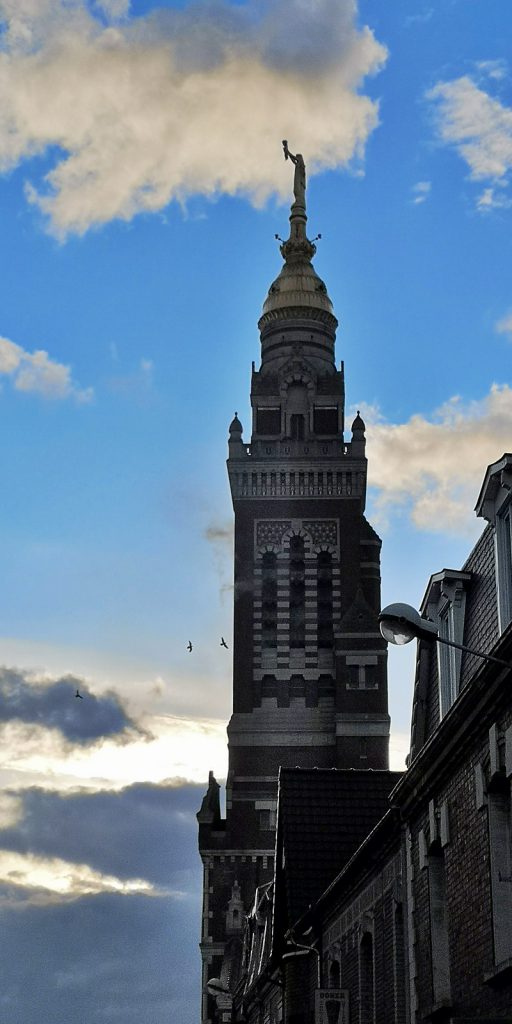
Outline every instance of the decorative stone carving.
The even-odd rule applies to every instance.
[[[258,549],[264,547],[281,548],[283,537],[291,528],[291,520],[279,520],[275,521],[267,520],[262,520],[257,522],[256,529],[256,545]]]
[[[324,520],[312,521],[304,520],[303,524],[304,528],[309,534],[315,547],[325,547],[325,546],[337,548],[338,544],[337,527],[336,521],[332,520]]]

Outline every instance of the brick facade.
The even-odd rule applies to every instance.
[[[307,908],[295,905],[293,893],[307,893],[307,883],[296,874],[289,849],[278,840],[274,878],[273,931],[269,954],[262,961],[262,969],[235,1001],[236,1021],[273,1021],[267,1013],[266,994],[279,990],[283,1024],[316,1024],[311,979],[320,957],[320,990],[338,1015],[337,1024],[501,1024],[512,1021],[512,624],[499,619],[496,608],[501,581],[494,524],[490,521],[461,571],[445,569],[431,577],[423,606],[438,610],[440,627],[457,601],[460,615],[454,617],[462,643],[502,660],[506,665],[465,654],[460,663],[441,660],[435,644],[419,642],[413,711],[410,765],[390,791],[387,811],[317,900],[306,897]],[[448,669],[457,675],[450,707],[442,709],[440,673]],[[305,791],[302,803],[304,847],[309,841],[310,799]],[[286,950],[311,947],[304,961],[295,960],[291,976]],[[496,472],[512,467],[511,454],[488,469],[487,480]],[[244,1016],[253,994],[259,998],[260,1018]],[[279,910],[283,891],[295,912],[287,917]],[[354,813],[341,809],[341,789],[335,799],[349,829]],[[310,859],[312,878],[318,870]],[[257,985],[265,976],[266,990]]]

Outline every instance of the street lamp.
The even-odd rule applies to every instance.
[[[229,1024],[232,1020],[232,1009],[233,997],[230,988],[219,977],[212,977],[207,981],[206,990],[209,995],[215,998],[217,1010],[216,1017],[220,1024]]]
[[[379,625],[381,634],[385,640],[399,646],[404,645],[415,638],[432,642],[438,642],[495,663],[512,669],[512,664],[504,660],[476,650],[448,639],[439,635],[437,628],[433,622],[422,617],[417,610],[407,604],[395,603],[385,607],[379,614]]]
[[[315,954],[317,958],[317,987],[321,988],[321,977],[320,954],[319,950],[314,946],[308,946],[294,941],[287,943],[288,951],[282,954],[281,959],[282,961],[298,957],[305,956],[311,953]]]
[[[206,987],[209,994],[213,996],[226,995],[231,995],[229,987],[222,982],[220,978],[213,977],[208,980]]]

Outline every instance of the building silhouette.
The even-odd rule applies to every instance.
[[[246,926],[245,959],[233,997],[232,1021],[250,1024],[511,1024],[512,1008],[512,454],[505,454],[487,469],[475,511],[488,522],[462,569],[443,569],[431,575],[421,607],[422,614],[436,624],[440,637],[463,646],[463,650],[421,639],[418,643],[408,770],[403,773],[281,769],[280,776],[274,881],[257,894]],[[381,817],[361,840],[361,828],[370,803],[380,803]],[[361,774],[358,806],[350,801],[350,776]],[[360,844],[350,852],[350,837]]]
[[[316,246],[306,238],[305,173],[297,154],[289,239],[281,244],[284,266],[269,291],[259,323],[263,358],[251,382],[252,435],[247,445],[236,413],[230,427],[228,468],[235,518],[234,678],[225,817],[220,814],[220,788],[212,773],[198,816],[204,887],[201,947],[203,962],[202,1024],[511,1024],[512,1005],[512,454],[507,453],[487,468],[475,511],[487,524],[462,569],[441,569],[430,577],[420,612],[435,623],[440,637],[460,648],[418,640],[408,767],[404,774],[388,770],[386,645],[377,629],[380,606],[379,539],[364,517],[366,481],[365,427],[358,413],[352,425],[351,441],[344,442],[344,371],[333,360],[336,322],[326,288],[311,265]]]
[[[244,441],[242,425],[236,414],[229,428],[228,470],[235,520],[233,712],[228,726],[229,754],[225,817],[221,817],[219,786],[212,774],[198,817],[200,852],[205,870],[201,946],[203,965],[203,1023],[220,1019],[231,1003],[224,990],[232,990],[240,971],[243,923],[256,897],[273,879],[278,776],[280,768],[387,770],[389,725],[387,697],[386,646],[379,632],[377,618],[380,607],[380,540],[364,516],[366,488],[365,425],[359,413],[353,421],[349,441],[344,440],[344,370],[335,361],[336,321],[328,291],[311,263],[317,247],[306,235],[305,171],[297,154],[289,238],[281,244],[283,267],[268,291],[260,320],[261,364],[251,372],[252,427],[250,443]]]

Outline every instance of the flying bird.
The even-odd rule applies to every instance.
[[[75,698],[83,699],[83,697],[79,692],[78,688],[76,691]]]
[[[221,637],[220,644],[220,646],[225,648],[228,649],[228,646],[223,637]]]
[[[192,651],[193,647],[191,641],[189,641],[187,646],[187,650],[190,652]]]

